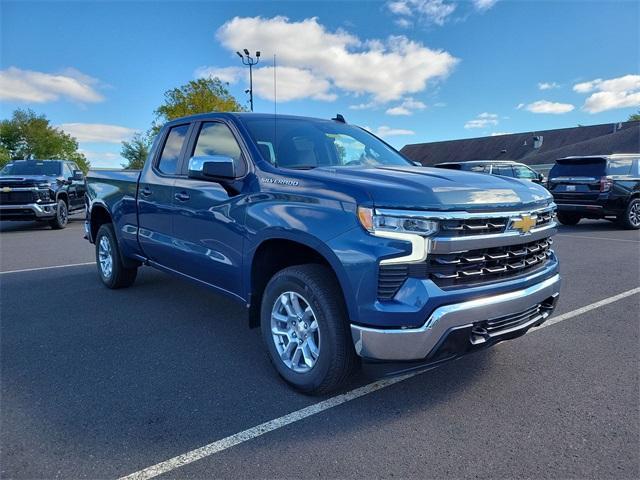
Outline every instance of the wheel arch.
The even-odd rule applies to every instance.
[[[342,295],[342,300],[349,317],[353,318],[347,300],[348,284],[342,271],[343,267],[334,252],[319,240],[312,237],[311,239],[291,238],[284,236],[264,238],[252,251],[245,267],[245,281],[249,311],[249,326],[253,328],[260,325],[260,309],[264,288],[275,273],[289,266],[314,263],[327,266],[332,272],[339,284]]]

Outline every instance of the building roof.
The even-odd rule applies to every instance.
[[[623,122],[550,130],[500,135],[495,136],[407,145],[400,151],[410,159],[429,166],[438,163],[478,160],[510,160],[532,165],[555,163],[556,159],[570,156],[603,155],[618,153],[640,153],[640,121]],[[533,148],[541,142],[538,148]]]

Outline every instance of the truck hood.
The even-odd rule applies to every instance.
[[[321,167],[307,172],[315,177],[324,177],[328,180],[346,182],[363,187],[369,195],[376,207],[407,209],[434,210],[504,210],[545,205],[552,201],[552,196],[546,189],[532,182],[485,174],[451,170],[406,166],[408,167],[342,168]]]
[[[43,175],[12,175],[10,176],[0,176],[0,186],[16,186],[27,187],[44,184],[50,185],[57,182],[56,177],[49,176]]]

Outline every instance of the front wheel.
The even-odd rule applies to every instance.
[[[127,287],[133,284],[137,275],[137,267],[125,267],[118,245],[112,224],[105,224],[100,227],[96,236],[95,244],[96,260],[100,277],[102,281],[108,288],[113,289]]]
[[[323,265],[308,264],[286,268],[275,274],[266,287],[261,304],[261,330],[271,361],[284,380],[297,389],[307,394],[324,394],[344,385],[356,366],[356,360],[342,294],[332,271]]]
[[[65,201],[60,198],[57,203],[56,210],[56,215],[49,223],[52,229],[62,229],[66,227],[68,223],[68,218],[69,214],[67,205]]]
[[[640,229],[640,199],[636,198],[630,201],[624,213],[620,215],[618,219],[620,223],[624,228],[629,229]]]
[[[581,216],[577,214],[564,212],[557,212],[557,218],[560,223],[564,225],[570,225],[570,226],[578,224],[581,219]]]

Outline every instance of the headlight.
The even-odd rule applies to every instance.
[[[428,236],[437,232],[439,224],[435,221],[417,218],[406,217],[401,215],[385,215],[375,214],[372,208],[358,207],[358,217],[363,227],[372,233],[381,232],[392,232],[414,234],[424,236]]]

